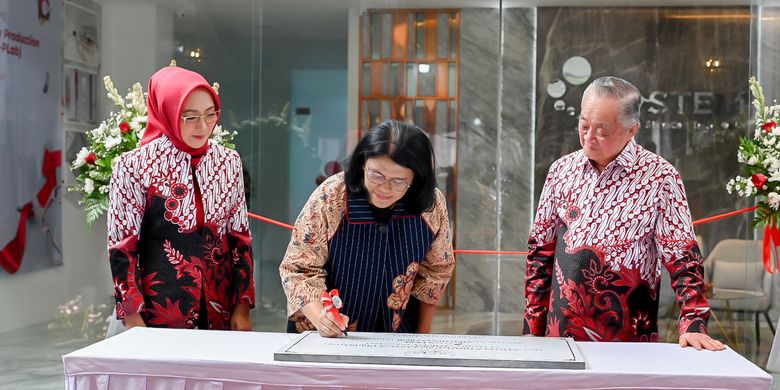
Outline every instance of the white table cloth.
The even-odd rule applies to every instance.
[[[696,350],[663,343],[577,343],[587,362],[586,370],[498,369],[421,366],[301,363],[273,361],[273,353],[297,335],[277,333],[177,330],[134,328],[126,332],[63,356],[67,388],[72,390],[97,389],[340,389],[367,388],[410,389],[414,388],[577,389],[770,389],[772,380],[771,376],[732,350],[716,352]]]
[[[767,366],[766,367],[768,371],[776,373],[780,372],[780,335],[777,334],[780,333],[780,321],[779,319],[776,329],[777,331],[774,336],[772,346],[770,350],[770,354],[768,358]]]

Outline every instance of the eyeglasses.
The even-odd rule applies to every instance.
[[[183,120],[184,126],[190,127],[194,127],[199,123],[201,119],[208,125],[214,124],[218,118],[219,110],[203,115],[185,116],[181,116],[182,120]]]
[[[378,186],[388,182],[393,191],[399,192],[403,192],[410,187],[409,183],[404,179],[397,178],[389,179],[380,173],[376,171],[369,169],[365,169],[365,175],[367,179]]]

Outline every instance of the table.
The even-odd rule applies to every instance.
[[[273,353],[297,335],[276,333],[178,330],[168,329],[135,328],[63,356],[67,388],[72,390],[95,389],[221,389],[225,390],[280,389],[424,388],[563,389],[613,389],[620,388],[643,389],[770,389],[772,377],[732,350],[716,352],[695,350],[665,343],[577,343],[589,366],[584,370],[519,369],[308,363],[277,362],[273,360]]]
[[[766,368],[769,372],[780,373],[780,335],[777,334],[780,332],[776,332],[774,337],[767,364]],[[778,329],[780,329],[780,320],[778,323]]]

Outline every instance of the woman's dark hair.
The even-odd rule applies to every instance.
[[[345,182],[351,192],[356,193],[361,193],[365,191],[364,180],[364,164],[368,158],[386,156],[396,163],[413,171],[414,179],[410,187],[401,199],[405,204],[408,211],[417,214],[430,210],[434,206],[436,184],[435,171],[435,159],[433,149],[428,136],[420,129],[412,124],[391,120],[387,120],[370,129],[360,140],[345,165]]]

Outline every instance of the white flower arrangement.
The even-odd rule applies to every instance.
[[[758,201],[754,226],[773,225],[780,223],[780,141],[780,128],[778,124],[780,120],[780,104],[767,105],[760,84],[753,76],[749,81],[752,94],[754,98],[753,103],[756,109],[754,135],[752,139],[741,137],[737,155],[738,162],[744,164],[744,176],[738,176],[728,182],[726,188],[730,194],[735,192],[742,197],[757,197]]]

